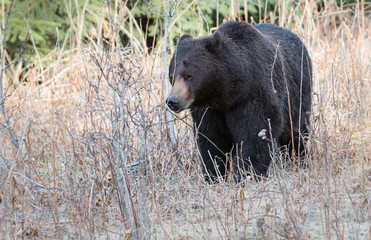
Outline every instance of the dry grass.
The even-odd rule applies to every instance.
[[[171,150],[165,116],[160,41],[157,52],[151,55],[140,53],[142,41],[137,39],[134,44],[139,44],[126,57],[112,44],[111,53],[102,51],[102,44],[92,39],[85,47],[67,51],[56,50],[27,71],[26,80],[6,102],[8,108],[12,110],[12,122],[18,137],[22,140],[24,157],[22,162],[4,129],[0,128],[0,153],[7,167],[0,170],[0,237],[6,239],[30,238],[99,239],[129,239],[136,234],[133,226],[137,226],[143,239],[334,239],[371,239],[371,229],[370,102],[370,89],[371,23],[366,4],[354,4],[351,8],[343,9],[336,7],[334,2],[328,0],[325,10],[318,12],[313,1],[302,1],[300,9],[303,14],[297,15],[296,11],[277,10],[280,23],[297,33],[308,47],[314,66],[312,129],[305,166],[298,167],[283,161],[283,153],[275,153],[269,179],[259,182],[249,181],[243,186],[227,182],[214,185],[204,184],[199,165],[199,160],[189,117],[176,119],[175,124],[178,150],[183,164],[180,169]],[[125,84],[124,111],[118,124],[124,127],[122,132],[114,134],[114,127],[108,117],[115,116],[114,101],[119,99],[107,84],[115,82],[115,72]],[[130,199],[122,197],[116,187],[122,175],[127,177]],[[125,222],[120,208],[130,203],[122,201],[131,201],[136,219],[125,216]],[[124,140],[124,161],[115,151],[112,139]],[[96,87],[99,81],[101,85],[98,91],[104,102],[98,102]],[[104,81],[101,72],[113,74]],[[43,68],[43,61],[53,61],[51,65]],[[112,29],[112,40],[117,37]],[[26,177],[25,168],[30,172]]]

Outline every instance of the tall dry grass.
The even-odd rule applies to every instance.
[[[164,105],[164,86],[161,55],[163,38],[151,55],[145,50],[145,36],[130,39],[132,48],[119,45],[118,29],[131,34],[138,25],[130,14],[130,9],[121,6],[121,11],[107,13],[107,9],[103,8],[93,32],[103,32],[103,38],[93,36],[84,44],[81,38],[81,28],[85,27],[83,21],[72,24],[80,30],[72,33],[65,42],[61,39],[55,50],[43,59],[36,56],[35,64],[27,69],[23,82],[5,102],[14,129],[21,143],[20,150],[16,149],[5,129],[4,124],[0,125],[0,239],[34,238],[45,239],[61,238],[68,239],[258,239],[371,239],[371,227],[370,102],[370,57],[371,39],[370,4],[362,1],[346,6],[337,4],[331,0],[324,2],[324,9],[318,10],[316,1],[308,0],[299,2],[296,9],[287,8],[288,1],[280,1],[275,13],[261,13],[263,21],[278,20],[279,24],[297,33],[306,45],[313,60],[313,98],[312,129],[304,166],[297,166],[284,161],[285,153],[274,153],[269,179],[258,182],[251,181],[242,186],[229,182],[212,185],[204,183],[199,165],[199,159],[190,120],[186,113],[174,117],[177,151],[181,158],[182,165],[177,164],[176,155],[171,149]],[[132,22],[131,29],[120,29],[121,19]],[[197,13],[197,2],[187,9]],[[5,77],[5,83],[12,73],[10,68]],[[65,51],[65,43],[75,47]],[[110,15],[109,21],[104,22],[102,16]],[[163,26],[159,24],[158,31],[163,31]],[[23,152],[24,158],[20,158],[19,151]],[[231,11],[231,18],[237,18]]]

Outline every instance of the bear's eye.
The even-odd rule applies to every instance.
[[[192,81],[193,79],[192,75],[187,75],[187,78],[186,76],[185,81]]]

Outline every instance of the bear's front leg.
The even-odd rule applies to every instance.
[[[198,146],[201,156],[202,162],[201,166],[204,174],[205,180],[210,183],[217,182],[219,177],[224,177],[227,169],[226,157],[226,153],[229,152],[232,147],[232,139],[227,126],[224,113],[211,109],[194,109],[192,112],[192,116],[194,123],[194,128]]]
[[[270,149],[272,145],[272,139],[276,139],[279,135],[281,131],[281,124],[282,120],[280,112],[274,106],[264,105],[257,101],[253,101],[237,105],[228,112],[226,116],[227,121],[235,146],[233,153],[233,171],[234,177],[237,182],[241,181],[241,177],[244,175],[249,175],[251,171],[256,177],[266,176],[271,160]]]

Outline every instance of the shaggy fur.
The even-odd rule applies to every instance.
[[[311,80],[312,70],[310,57],[304,45],[297,36],[290,31],[272,24],[261,24],[253,26],[242,22],[229,22],[222,25],[213,35],[194,39],[188,35],[182,36],[170,64],[169,77],[174,89],[167,100],[169,107],[178,113],[187,108],[191,109],[199,148],[206,180],[215,181],[218,170],[223,177],[229,168],[226,159],[226,153],[233,152],[232,162],[234,176],[238,182],[241,178],[238,169],[253,170],[256,175],[265,175],[271,162],[270,149],[272,139],[280,146],[287,145],[291,150],[292,134],[291,130],[293,127],[294,143],[296,151],[301,137],[306,133],[309,120],[308,114],[311,109]]]

